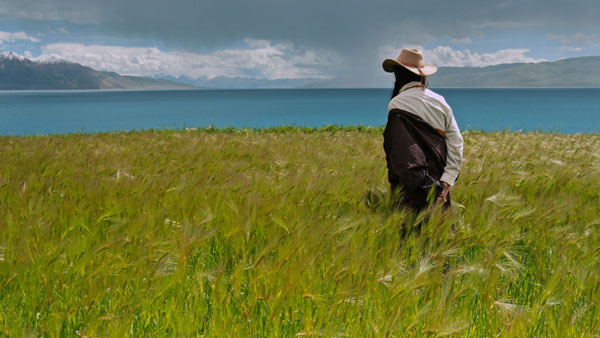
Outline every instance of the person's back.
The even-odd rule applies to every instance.
[[[444,130],[448,127],[453,112],[442,96],[428,89],[422,89],[419,82],[411,82],[406,85],[407,89],[401,91],[400,93],[390,100],[388,107],[388,111],[396,108],[411,112],[420,117],[436,129],[440,130]]]
[[[427,203],[426,199],[429,192],[434,189],[440,200],[446,201],[445,205],[449,206],[448,193],[458,176],[461,167],[463,139],[450,107],[442,96],[426,88],[426,76],[434,74],[437,68],[431,65],[424,65],[422,54],[418,51],[404,49],[397,60],[385,59],[383,66],[385,71],[394,72],[396,79],[394,90],[388,108],[389,114],[384,137],[384,146],[388,168],[388,177],[393,190],[403,190],[404,204],[418,210],[422,209]]]

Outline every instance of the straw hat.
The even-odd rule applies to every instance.
[[[423,76],[428,76],[433,74],[437,71],[437,67],[433,65],[424,63],[424,57],[421,51],[414,49],[408,49],[404,48],[401,52],[397,59],[385,59],[383,62],[383,67],[384,71],[389,72],[394,72],[394,70],[397,66],[401,66],[407,69],[415,74]]]

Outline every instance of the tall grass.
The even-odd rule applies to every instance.
[[[264,336],[387,337],[436,336],[592,337],[600,334],[600,135],[465,132],[464,166],[453,192],[453,213],[444,216],[434,210],[418,235],[410,228],[420,220],[390,207],[381,129],[330,128],[326,129],[278,128],[267,130],[192,130],[28,137],[0,137],[0,336],[163,336],[260,337]],[[400,236],[403,225],[409,228],[406,237]]]

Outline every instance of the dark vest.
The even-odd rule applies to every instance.
[[[433,193],[433,198],[437,198],[443,187],[440,181],[446,162],[447,151],[445,138],[442,134],[418,116],[400,109],[392,109],[389,113],[384,133],[384,147],[388,171],[388,179],[394,192],[399,194],[401,198],[399,202],[403,205],[419,211],[427,206],[429,193]],[[450,205],[449,195],[444,208]]]

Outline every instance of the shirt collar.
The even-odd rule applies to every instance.
[[[408,89],[415,87],[421,87],[421,82],[417,81],[413,81],[406,84],[400,89],[399,93],[400,93]]]

